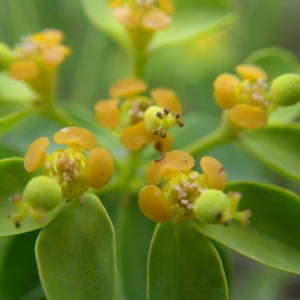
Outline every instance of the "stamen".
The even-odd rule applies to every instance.
[[[161,119],[163,118],[163,113],[159,111],[159,112],[156,113],[156,116]]]
[[[167,109],[165,108],[164,107],[163,112],[166,114],[164,115],[168,115],[170,112],[171,111]]]

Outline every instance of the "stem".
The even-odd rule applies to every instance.
[[[195,155],[201,153],[202,153],[207,150],[236,139],[237,137],[238,128],[229,123],[229,122],[226,115],[224,115],[223,122],[222,121],[220,127],[203,138],[202,138],[191,144],[186,146],[183,150],[191,154],[191,155]]]
[[[53,107],[46,107],[50,109],[49,110],[46,115],[52,119],[58,122],[60,125],[65,126],[74,126],[74,123],[65,112],[62,108],[55,106],[51,106]]]
[[[147,56],[144,50],[145,49],[137,49],[134,51],[133,58],[133,73],[135,77],[142,79],[144,78],[145,66],[147,60]]]
[[[53,76],[52,84],[51,85],[52,87],[50,91],[44,95],[44,104],[40,109],[40,113],[45,116],[55,121],[61,125],[65,127],[66,126],[70,126],[74,125],[74,123],[66,113],[63,109],[63,108],[59,106],[55,98],[55,76]]]
[[[135,183],[135,177],[137,169],[137,165],[139,164],[140,160],[140,154],[141,150],[139,151],[133,152],[129,152],[126,163],[123,167],[122,170],[122,176],[120,179],[121,184],[120,185],[122,190],[125,191],[124,195],[130,195],[133,190],[136,190],[134,189]]]

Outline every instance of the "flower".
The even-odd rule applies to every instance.
[[[154,142],[156,148],[163,153],[171,149],[172,137],[168,132],[171,127],[175,125],[184,126],[181,119],[182,107],[176,95],[172,90],[165,88],[159,88],[152,90],[149,97],[141,94],[147,90],[147,86],[145,82],[139,79],[133,78],[126,78],[114,84],[110,89],[110,97],[113,99],[105,100],[101,100],[95,104],[96,118],[100,125],[116,132],[119,136],[122,145],[128,149],[134,151],[138,150],[143,146]]]
[[[64,144],[68,147],[64,149],[59,149],[47,155],[45,151],[49,144],[49,139],[45,137],[38,138],[30,145],[25,155],[24,162],[25,169],[29,172],[33,172],[41,166],[43,167],[46,175],[56,180],[61,187],[65,197],[76,197],[82,195],[90,187],[95,188],[99,188],[106,184],[112,176],[113,170],[113,162],[111,154],[105,149],[98,146],[95,136],[91,132],[86,129],[77,127],[66,127],[55,133],[53,139],[56,144]]]
[[[261,68],[253,65],[238,65],[235,71],[240,75],[241,79],[234,75],[233,74],[225,73],[217,77],[214,83],[214,93],[216,101],[219,107],[228,111],[228,119],[235,125],[242,128],[251,129],[259,128],[265,126],[267,123],[268,113],[271,108],[271,102],[268,98],[266,91],[268,84],[266,83],[267,75]]]
[[[213,157],[205,156],[200,161],[200,165],[203,171],[203,175],[193,169],[195,162],[191,155],[182,151],[175,150],[166,153],[159,159],[151,162],[147,172],[147,180],[149,184],[141,189],[139,195],[139,207],[144,215],[154,221],[159,222],[164,222],[170,219],[183,220],[190,220],[197,219],[209,223],[220,223],[227,224],[232,219],[239,220],[242,224],[246,225],[250,216],[250,211],[248,210],[241,212],[237,211],[238,202],[242,196],[238,193],[230,192],[226,194],[223,191],[227,182],[227,176],[221,163]],[[161,183],[161,187],[156,186]]]
[[[20,44],[18,44],[12,52],[13,56],[12,61],[8,67],[8,74],[13,78],[19,80],[23,80],[27,82],[37,91],[42,93],[50,89],[55,72],[57,68],[71,52],[70,48],[61,44],[64,38],[63,34],[60,30],[48,29],[43,31],[33,34],[24,38]]]
[[[111,0],[107,3],[113,10],[113,17],[126,28],[130,35],[134,44],[139,47],[144,47],[149,41],[153,33],[158,30],[161,30],[169,26],[172,20],[170,15],[174,12],[175,8],[172,0],[136,0],[132,1],[120,0]]]

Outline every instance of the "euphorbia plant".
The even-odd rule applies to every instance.
[[[228,299],[228,276],[221,244],[265,265],[291,273],[300,274],[299,233],[300,197],[294,192],[274,184],[245,181],[229,182],[231,168],[224,168],[222,160],[207,153],[217,146],[234,143],[255,156],[276,172],[299,181],[300,125],[294,121],[300,114],[284,110],[287,106],[296,107],[300,96],[300,75],[294,72],[272,75],[254,56],[236,67],[237,76],[228,71],[220,75],[212,83],[216,103],[223,111],[219,127],[205,136],[197,136],[201,120],[197,119],[191,127],[188,114],[183,113],[187,99],[180,99],[174,90],[164,86],[149,89],[144,74],[149,57],[164,47],[197,39],[199,35],[219,30],[233,20],[225,5],[215,1],[216,11],[209,22],[204,24],[192,10],[205,9],[205,1],[137,0],[82,0],[83,7],[91,20],[114,39],[128,54],[132,63],[132,73],[111,85],[108,99],[95,101],[93,121],[87,130],[84,123],[59,104],[55,96],[55,89],[59,65],[71,54],[70,48],[62,44],[63,34],[60,30],[48,29],[25,37],[20,44],[12,48],[4,44],[0,44],[0,64],[4,80],[30,97],[25,109],[6,114],[0,120],[0,131],[5,132],[23,119],[37,114],[48,120],[54,120],[61,127],[52,131],[54,147],[46,134],[27,142],[28,146],[22,157],[7,156],[0,161],[1,187],[0,236],[12,236],[40,229],[35,244],[35,254],[40,279],[45,297],[53,300],[68,299]],[[286,115],[283,122],[276,115],[280,111]],[[188,138],[191,130],[197,138]]]

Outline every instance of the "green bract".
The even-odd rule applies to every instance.
[[[13,60],[13,56],[11,51],[7,45],[5,44],[0,42],[0,70],[2,70],[6,68],[10,63]]]
[[[38,237],[36,245],[36,254],[40,276],[48,300],[54,300],[77,299],[83,300],[114,299],[116,292],[116,284],[115,247],[114,234],[111,222],[104,208],[97,197],[91,194],[86,194],[81,200],[71,202],[67,204],[57,218],[41,231]]]
[[[244,149],[248,151],[268,166],[283,175],[290,177],[299,181],[300,179],[300,169],[299,171],[300,159],[299,153],[300,145],[300,125],[296,123],[297,124],[283,125],[274,125],[269,127],[248,131],[242,133],[240,142]]]
[[[221,260],[217,252],[211,242],[196,230],[189,223],[178,223],[169,222],[158,225],[154,233],[151,243],[148,261],[148,300],[164,300],[166,299],[179,300],[183,299],[196,300],[200,298],[207,300],[214,299],[223,300],[228,299],[228,293],[227,286]]]

